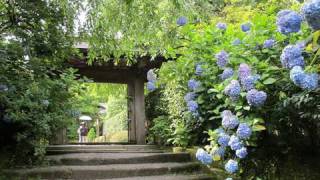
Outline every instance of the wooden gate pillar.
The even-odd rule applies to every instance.
[[[145,144],[146,142],[146,129],[145,124],[146,120],[145,109],[144,88],[144,79],[140,78],[135,78],[134,81],[134,113],[136,129],[136,143],[139,144]]]

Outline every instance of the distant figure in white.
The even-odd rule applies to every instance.
[[[86,127],[84,122],[81,122],[80,126],[77,131],[79,136],[79,143],[82,143],[86,141],[86,137],[88,132],[88,129]]]

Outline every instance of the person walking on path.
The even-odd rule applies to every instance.
[[[88,131],[88,129],[86,127],[84,122],[83,121],[80,125],[80,127],[78,129],[79,139],[79,143],[81,143],[86,142],[86,138]]]

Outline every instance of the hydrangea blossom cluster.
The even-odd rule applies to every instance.
[[[232,150],[236,151],[237,150],[242,148],[243,146],[243,145],[242,141],[239,139],[240,138],[234,135],[233,134],[230,138],[229,142],[228,143],[228,144]]]
[[[241,29],[243,32],[247,32],[250,31],[251,27],[251,24],[249,23],[245,23],[241,25]]]
[[[196,156],[197,160],[198,160],[204,164],[208,165],[212,163],[213,160],[211,155],[204,150],[200,148],[199,148],[196,153]]]
[[[203,71],[201,64],[197,64],[195,70],[195,75],[200,76],[202,75]]]
[[[216,27],[221,30],[226,30],[227,28],[227,24],[225,23],[220,22],[216,24]]]
[[[222,112],[222,126],[226,129],[233,129],[237,127],[239,123],[239,121],[237,117],[238,116],[233,115],[231,111],[227,110],[226,110]]]
[[[0,84],[0,91],[3,92],[8,91],[8,86],[4,84]]]
[[[297,12],[289,10],[282,10],[277,14],[277,18],[276,22],[278,27],[278,31],[285,35],[296,32],[300,31],[302,20],[302,18]]]
[[[188,82],[188,86],[190,90],[194,91],[198,89],[200,86],[200,82],[194,79],[190,79]]]
[[[225,170],[229,173],[231,174],[236,172],[238,169],[238,162],[234,160],[232,160],[232,159],[228,161],[225,165]]]
[[[305,65],[304,58],[302,55],[302,50],[299,46],[295,45],[287,45],[283,50],[280,59],[283,67],[289,69],[293,68],[295,66],[301,66],[303,67]]]
[[[188,110],[193,113],[196,113],[198,108],[198,105],[196,101],[192,100],[190,101],[188,101],[187,104]]]
[[[245,147],[243,147],[237,150],[236,151],[236,156],[241,159],[245,158],[246,157],[248,153],[247,152],[247,148]]]
[[[320,0],[310,0],[310,1],[305,3],[302,8],[301,10],[303,14],[304,17],[311,28],[316,31],[319,30],[320,30]]]
[[[232,45],[236,46],[241,44],[241,40],[239,38],[235,39],[232,43]]]
[[[236,133],[239,138],[243,139],[247,139],[251,136],[252,132],[251,128],[247,125],[249,124],[244,123],[240,123],[237,129]]]
[[[275,43],[275,40],[271,39],[266,40],[264,42],[263,47],[269,49],[273,47]]]
[[[221,72],[223,73],[219,75],[220,79],[224,81],[225,80],[233,76],[234,72],[232,68],[225,68],[223,72]]]
[[[290,78],[294,83],[296,85],[303,89],[310,90],[315,90],[318,86],[319,77],[318,74],[314,73],[309,73],[309,74],[304,72],[303,68],[300,66],[296,66],[292,68],[290,72]]]
[[[221,147],[225,147],[228,146],[228,143],[230,139],[230,136],[226,134],[221,134],[220,136],[219,134],[218,143]]]
[[[237,80],[233,80],[230,82],[231,83],[227,85],[224,90],[224,93],[229,96],[232,100],[237,100],[241,92],[241,88],[240,84]]]
[[[242,63],[239,65],[238,74],[240,80],[243,79],[244,79],[250,75],[251,75],[251,69],[248,64],[244,63]]]
[[[148,71],[147,74],[147,78],[148,82],[147,83],[147,87],[148,91],[152,92],[153,91],[156,89],[156,85],[155,84],[157,79],[156,75],[152,69]]]
[[[229,54],[225,51],[223,50],[221,51],[215,55],[216,60],[217,58],[216,64],[219,65],[217,66],[221,68],[225,67],[228,62],[229,56]]]
[[[265,102],[267,98],[267,94],[263,91],[259,91],[255,89],[251,89],[251,90],[247,92],[246,98],[248,103],[249,103],[250,106],[258,107],[262,106]]]
[[[182,16],[178,18],[176,22],[178,24],[176,25],[183,26],[187,23],[187,18],[184,16]]]
[[[257,75],[254,76],[250,75],[245,78],[241,79],[241,83],[243,87],[246,91],[248,91],[255,88],[255,85],[257,81],[260,77]]]
[[[196,95],[194,92],[188,92],[184,97],[184,99],[186,102],[191,101],[195,99]]]

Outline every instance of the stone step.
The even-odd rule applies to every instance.
[[[187,162],[191,161],[191,157],[189,153],[75,153],[73,154],[53,155],[47,156],[47,158],[51,164],[58,165],[97,165],[118,164],[128,164],[151,163],[174,162]]]
[[[159,149],[157,146],[153,145],[120,145],[116,144],[114,145],[57,145],[49,146],[47,149],[47,154],[56,154],[77,153],[117,153],[128,152],[135,153],[133,152],[144,153],[160,153],[165,151]]]
[[[169,174],[176,173],[182,173],[195,172],[200,170],[200,165],[197,163],[190,162],[188,163],[157,163],[135,164],[116,164],[110,165],[88,166],[58,166],[40,167],[28,169],[8,170],[4,170],[4,175],[8,177],[9,179],[12,178],[26,179],[30,178],[51,179],[90,179],[125,178],[141,176],[153,176]]]
[[[197,173],[199,174],[170,174],[158,176],[139,176],[135,177],[121,178],[114,178],[111,180],[215,180],[216,178],[207,174]],[[105,179],[98,179],[101,180],[107,180]]]

